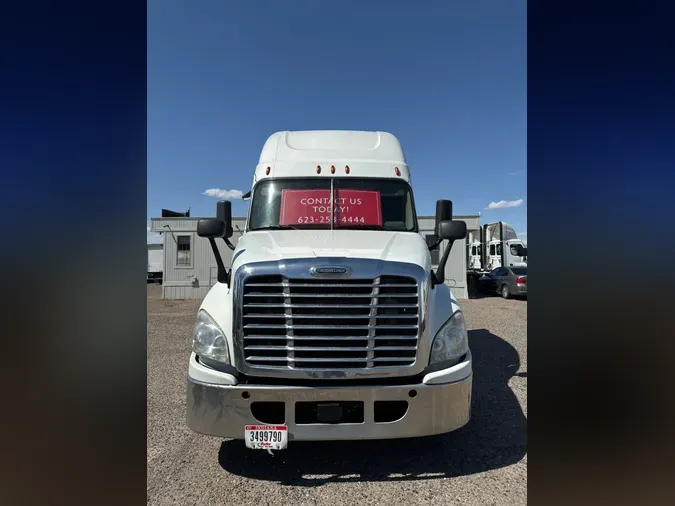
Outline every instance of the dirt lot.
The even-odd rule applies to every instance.
[[[472,420],[467,426],[453,433],[418,440],[297,443],[271,457],[266,453],[247,450],[241,441],[225,441],[195,434],[185,426],[185,384],[191,332],[199,301],[161,301],[161,287],[148,285],[148,504],[206,505],[210,504],[261,505],[426,504],[507,505],[526,504],[527,398],[527,301],[492,297],[461,302],[466,318],[474,360]]]

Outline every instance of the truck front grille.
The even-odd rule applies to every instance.
[[[354,280],[339,280],[289,279],[279,275],[269,276],[256,276],[246,279],[243,289],[243,310],[242,314],[244,357],[248,365],[267,368],[318,369],[338,369],[404,367],[414,364],[417,352],[419,323],[418,286],[415,278],[399,276],[382,276],[376,279]]]

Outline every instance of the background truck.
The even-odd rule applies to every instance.
[[[163,276],[163,270],[164,256],[163,245],[161,244],[147,244],[148,259],[147,276],[147,282],[161,283]]]
[[[479,278],[499,267],[527,267],[527,246],[518,238],[514,229],[503,221],[483,225],[478,231],[470,231],[467,243],[467,278],[469,297],[474,296],[477,292]]]
[[[229,240],[233,234],[230,202],[218,202],[216,217],[198,221],[198,236],[209,239],[218,268],[218,281],[205,297],[198,312],[188,366],[187,397],[187,426],[197,432],[223,438],[243,439],[250,449],[282,449],[295,440],[386,439],[439,434],[457,429],[469,422],[472,387],[472,360],[462,310],[443,278],[453,241],[466,238],[466,222],[452,220],[452,201],[437,201],[435,231],[439,241],[429,247],[419,232],[409,169],[397,137],[384,132],[332,131],[277,132],[266,141],[253,177],[246,228],[235,246]],[[443,240],[449,241],[436,270],[432,270],[430,253]],[[233,250],[232,269],[226,270],[216,240]]]

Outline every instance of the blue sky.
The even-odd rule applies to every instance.
[[[323,2],[304,0],[282,1],[152,0],[148,1],[148,218],[160,216],[162,207],[182,212],[190,207],[193,216],[214,216],[217,198],[203,194],[210,189],[249,191],[262,144],[272,132],[283,130],[344,129],[390,131],[401,140],[410,167],[418,215],[433,215],[436,199],[453,199],[455,214],[482,214],[481,223],[503,220],[514,226],[519,235],[527,232],[526,7],[525,0],[419,1],[358,1]],[[233,198],[233,214],[246,215],[247,203]]]

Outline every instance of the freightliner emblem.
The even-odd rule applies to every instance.
[[[323,266],[321,267],[311,267],[310,272],[311,276],[328,277],[350,277],[351,271],[349,268],[340,266]]]

